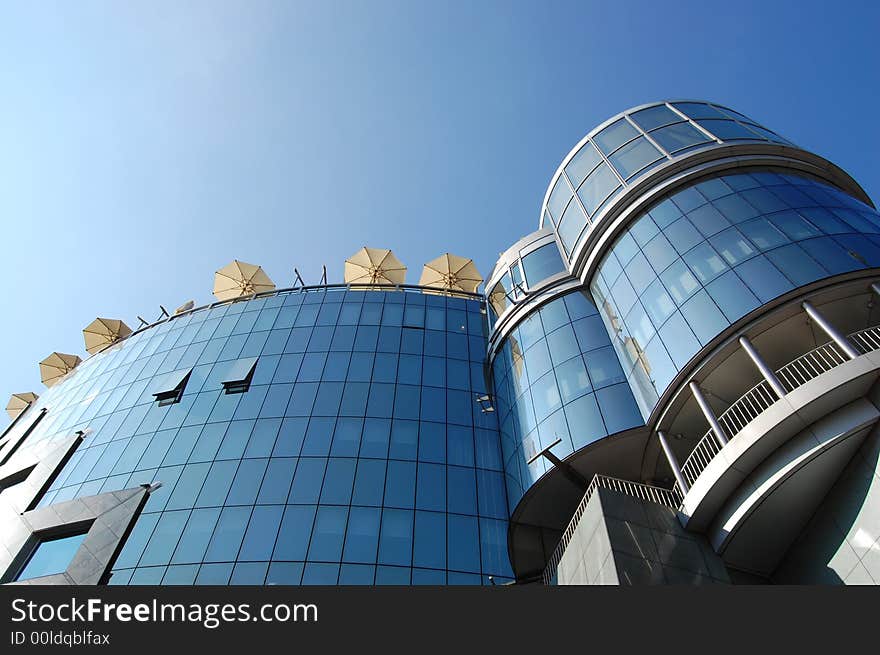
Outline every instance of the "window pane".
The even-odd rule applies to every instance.
[[[613,191],[618,187],[620,183],[617,177],[605,163],[601,163],[594,172],[590,174],[578,191],[578,195],[588,213],[592,216],[599,207],[610,194]]]
[[[630,118],[643,129],[647,131],[668,124],[678,122],[682,120],[681,116],[670,109],[665,105],[659,105],[647,108],[631,114]]]
[[[624,118],[621,118],[599,132],[593,139],[596,144],[607,154],[611,153],[624,143],[638,135],[638,131]]]
[[[657,160],[662,157],[661,153],[644,137],[640,137],[622,147],[608,158],[624,179],[629,178],[649,164]]]
[[[68,536],[40,542],[27,563],[15,579],[22,580],[60,573],[66,570],[86,536],[85,532],[83,534]]]
[[[534,285],[552,275],[559,272],[563,271],[564,267],[560,256],[558,248],[554,243],[550,243],[539,248],[525,255],[522,260],[526,280],[529,285]]]
[[[671,154],[686,148],[699,144],[711,141],[706,135],[689,123],[679,123],[674,125],[670,125],[651,132],[651,137],[664,149]]]
[[[574,156],[567,165],[565,169],[568,176],[575,188],[579,185],[582,180],[590,173],[601,160],[600,156],[593,145],[588,141]]]

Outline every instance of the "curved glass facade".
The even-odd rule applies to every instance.
[[[559,440],[551,451],[561,458],[605,436],[642,424],[638,409],[595,305],[579,290],[554,299],[528,315],[508,335],[492,363],[508,495],[511,513],[523,494],[548,468],[547,461],[539,457],[531,464],[526,464],[534,455]]]
[[[745,116],[723,106],[700,102],[666,102],[628,111],[605,126],[592,132],[568,158],[567,162],[554,181],[542,211],[541,226],[552,226],[567,256],[571,256],[583,231],[612,200],[643,173],[672,159],[678,158],[697,148],[729,142],[750,141],[785,144],[790,142]]]
[[[764,171],[720,176],[695,183],[663,199],[629,226],[602,260],[591,283],[591,291],[622,363],[645,418],[676,373],[708,342],[746,313],[797,287],[847,271],[880,266],[880,214],[849,195],[820,182],[796,175]]]
[[[38,506],[159,481],[114,565],[111,584],[482,584],[490,574],[503,581],[511,575],[507,552],[507,504],[495,414],[482,412],[474,397],[486,393],[482,364],[486,350],[486,318],[481,300],[418,293],[328,290],[287,293],[222,305],[179,316],[137,334],[83,363],[66,380],[47,391],[29,411],[49,410],[21,449],[40,448],[85,429],[86,437],[41,500]],[[178,400],[157,402],[156,395],[183,384]]]

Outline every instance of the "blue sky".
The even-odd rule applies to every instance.
[[[424,262],[446,251],[472,257],[487,275],[498,253],[537,226],[540,201],[560,160],[591,127],[629,106],[664,98],[702,98],[730,105],[845,168],[875,199],[880,197],[878,102],[880,4],[867,1],[834,5],[815,1],[663,2],[362,1],[278,2],[14,2],[6,0],[0,4],[0,213],[7,274],[5,321],[0,322],[0,395],[41,388],[37,362],[52,351],[84,353],[81,329],[96,316],[124,319],[134,328],[137,314],[154,319],[160,303],[171,309],[189,299],[209,303],[214,271],[234,258],[262,265],[279,287],[292,285],[294,265],[314,284],[326,263],[332,281],[341,281],[343,260],[363,244],[392,248],[410,268],[408,281],[415,283]]]

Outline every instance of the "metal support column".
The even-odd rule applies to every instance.
[[[804,301],[801,306],[809,316],[844,352],[850,359],[854,359],[860,355],[848,340],[830,324],[818,310],[808,301]]]
[[[786,390],[772,369],[766,364],[747,337],[741,335],[739,342],[742,347],[756,366],[763,377],[776,394],[778,398],[782,398],[786,394]]]
[[[711,407],[708,403],[699,387],[695,381],[690,381],[689,386],[694,397],[705,417],[717,440],[722,447],[728,443],[729,439],[726,433],[718,421]]]
[[[676,457],[670,447],[665,433],[661,430],[657,430],[658,439],[680,489],[683,495],[688,492],[689,487],[682,473]]]

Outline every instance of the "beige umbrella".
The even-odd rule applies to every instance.
[[[194,300],[189,300],[174,311],[174,315],[178,315],[193,309],[194,305]]]
[[[132,331],[123,321],[115,319],[97,318],[83,330],[84,338],[87,352],[91,354],[95,354],[115,342],[130,335]]]
[[[81,358],[75,355],[54,352],[39,363],[42,382],[48,387],[51,387],[72,370],[82,361]]]
[[[7,413],[12,420],[16,419],[30,404],[38,399],[37,393],[29,392],[13,394],[12,395],[6,408]]]
[[[344,274],[344,281],[348,284],[394,285],[403,284],[407,268],[394,256],[391,250],[371,248],[365,246],[345,261]]]
[[[449,291],[474,293],[483,280],[472,259],[468,259],[447,253],[424,265],[419,284],[425,286],[439,288]]]
[[[213,293],[218,300],[229,300],[257,293],[274,290],[275,285],[260,266],[245,263],[234,259],[232,263],[222,268],[215,273],[215,281]]]

